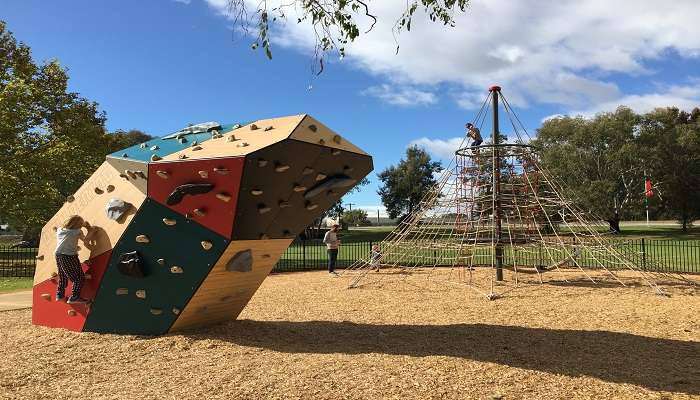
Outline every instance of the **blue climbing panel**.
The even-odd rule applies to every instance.
[[[143,204],[124,233],[114,247],[110,261],[84,327],[84,331],[128,334],[157,335],[166,333],[226,248],[228,240],[149,198]],[[142,261],[143,277],[135,277],[122,273],[119,268],[120,254],[137,251]],[[212,244],[208,251],[202,245],[203,240]],[[137,237],[148,239],[147,243],[137,241]]]

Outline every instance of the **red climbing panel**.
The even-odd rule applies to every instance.
[[[230,240],[232,233],[237,200],[245,157],[224,158],[168,162],[149,163],[148,196],[158,202],[223,236]]]
[[[57,302],[55,298],[58,282],[58,276],[46,280],[34,286],[33,291],[32,324],[37,325],[62,328],[73,331],[82,331],[85,320],[89,311],[89,305],[85,304],[69,305],[65,300]],[[111,255],[111,251],[107,251],[81,265],[86,275],[86,279],[80,295],[84,298],[90,300],[94,299]],[[69,281],[66,291],[66,299],[70,296],[73,284]]]

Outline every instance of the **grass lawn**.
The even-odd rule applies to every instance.
[[[4,293],[17,291],[22,290],[31,289],[33,282],[33,278],[29,277],[24,278],[4,277],[0,279],[0,293]]]

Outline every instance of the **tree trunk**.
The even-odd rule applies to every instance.
[[[619,217],[612,217],[614,218],[610,218],[605,222],[608,222],[610,231],[615,234],[617,234],[621,232],[620,227],[620,221]]]

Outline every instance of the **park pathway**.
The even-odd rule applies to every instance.
[[[0,311],[16,310],[17,309],[31,308],[32,300],[32,293],[31,289],[26,291],[21,291],[10,293],[0,294]]]

